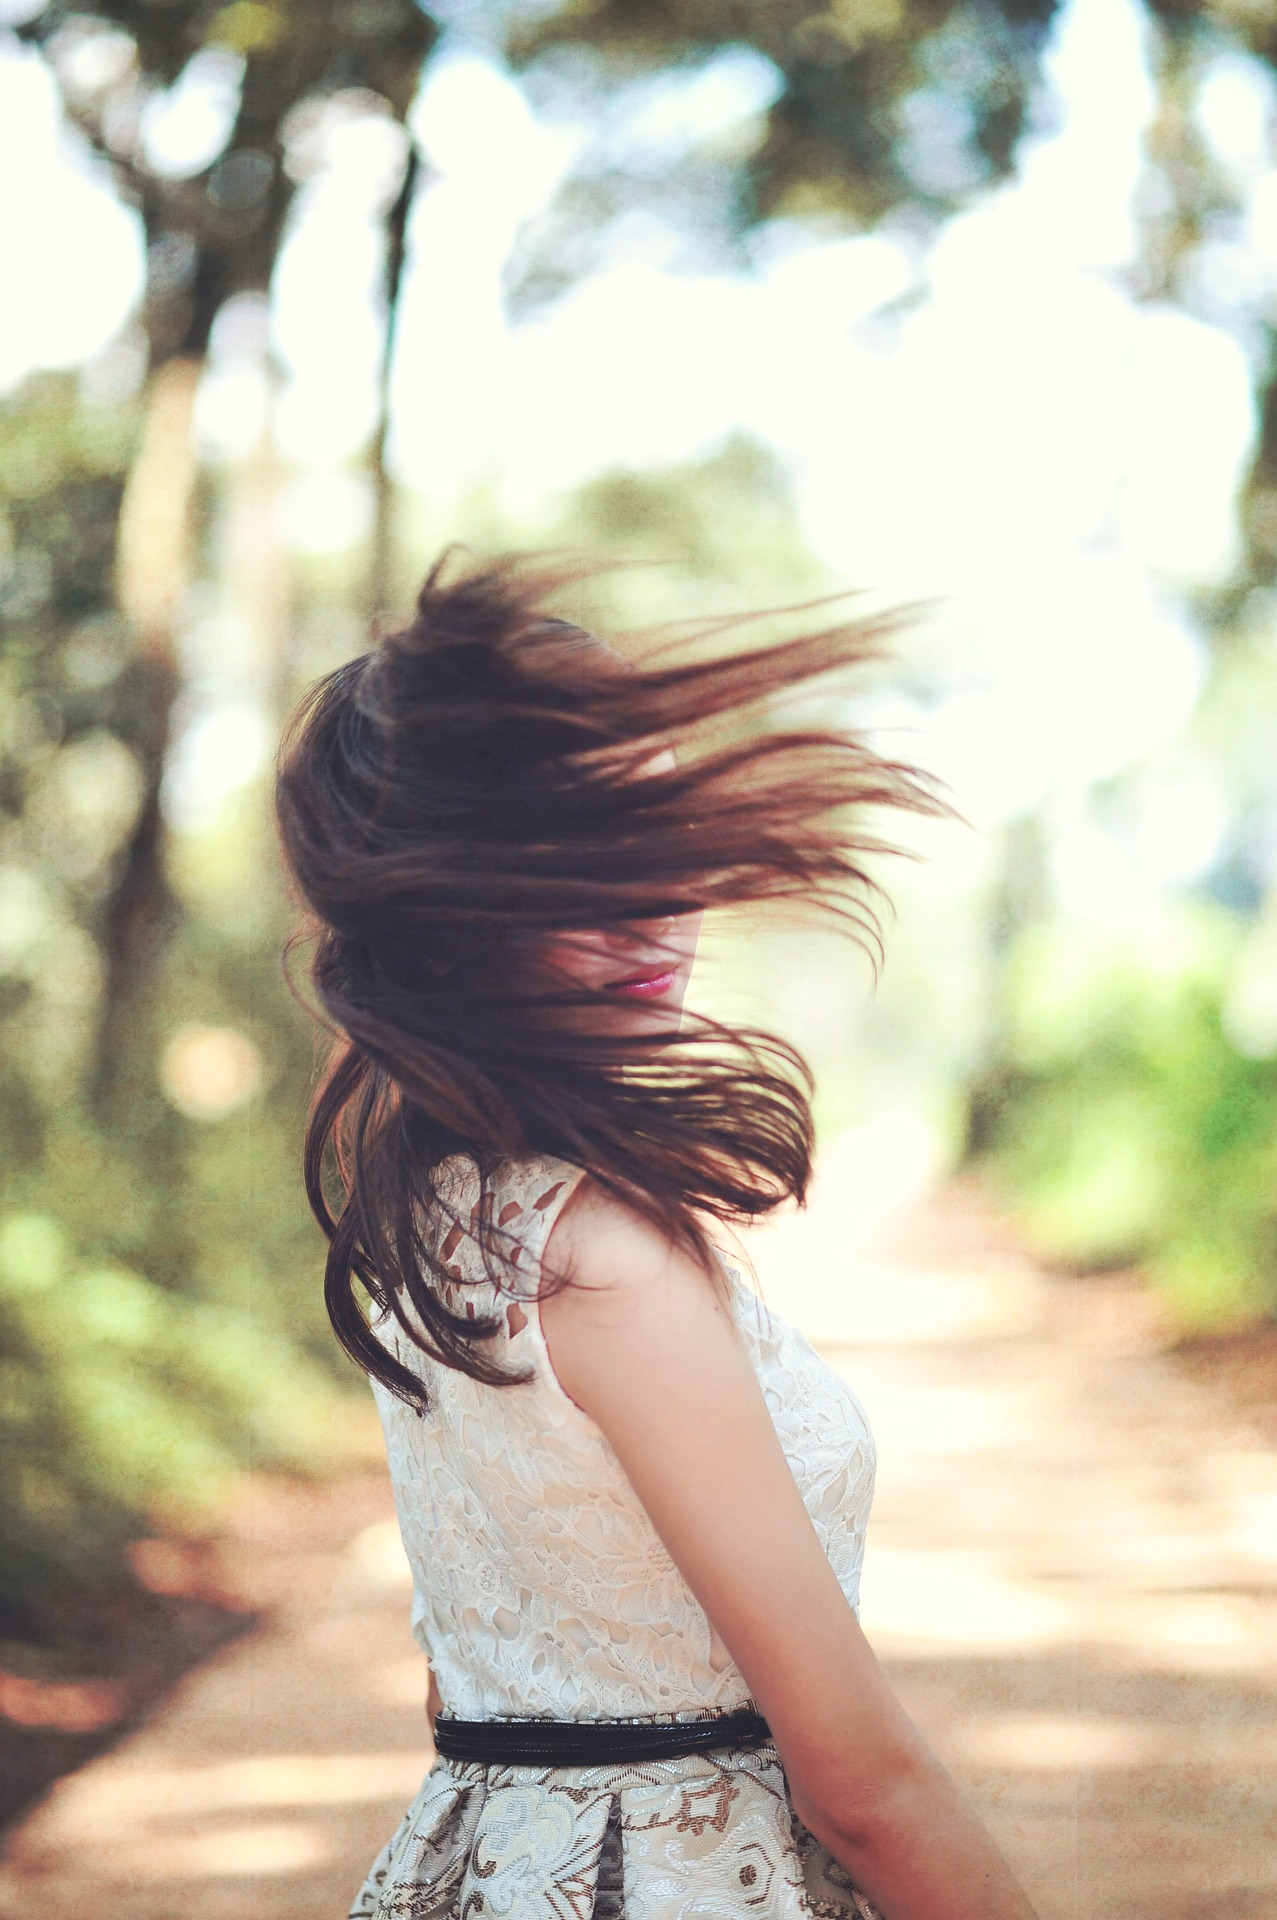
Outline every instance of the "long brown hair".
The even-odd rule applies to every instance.
[[[426,1403],[421,1379],[392,1357],[370,1326],[356,1284],[436,1360],[495,1385],[513,1379],[486,1347],[496,1322],[457,1314],[442,1298],[443,1258],[425,1224],[445,1203],[436,1178],[442,1161],[461,1152],[477,1164],[483,1197],[502,1158],[544,1152],[582,1167],[710,1267],[704,1217],[741,1220],[805,1195],[812,1161],[811,1078],[800,1055],[779,1037],[686,1014],[679,1036],[604,1034],[545,1017],[548,1004],[598,1005],[602,994],[530,992],[525,960],[548,935],[782,898],[827,908],[867,945],[876,942],[878,887],[865,858],[887,850],[865,809],[947,812],[934,784],[912,767],[880,756],[858,732],[742,725],[779,694],[876,655],[893,617],[842,619],[784,640],[724,654],[634,664],[550,609],[583,569],[524,555],[464,567],[450,549],[428,574],[411,621],[317,683],[294,713],[281,752],[276,803],[286,857],[310,916],[313,990],[340,1040],[313,1106],[303,1158],[308,1199],[329,1241],[325,1298],[338,1341],[358,1364],[411,1404]],[[473,1231],[495,1277],[512,1251],[490,1209],[481,1205]],[[655,771],[655,756],[670,745],[677,764]]]

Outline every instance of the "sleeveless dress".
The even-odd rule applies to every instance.
[[[437,1173],[441,1204],[433,1227],[461,1312],[501,1315],[498,1357],[530,1374],[526,1384],[494,1388],[430,1360],[388,1319],[376,1328],[382,1341],[425,1381],[431,1405],[423,1416],[375,1383],[401,1533],[414,1580],[412,1630],[428,1656],[447,1712],[457,1718],[689,1720],[752,1705],[746,1682],[657,1535],[605,1437],[556,1381],[535,1303],[543,1248],[582,1170],[545,1156],[507,1161],[489,1181],[489,1206],[518,1244],[499,1287],[486,1275],[479,1247],[466,1231],[476,1218],[480,1183],[472,1162],[458,1155]],[[374,1863],[349,1920],[801,1920],[876,1920],[872,1906],[794,1814],[778,1752],[771,1744],[656,1761],[555,1768],[436,1760],[401,1824]],[[728,1266],[732,1305],[785,1453],[821,1542],[848,1599],[855,1606],[876,1461],[861,1404],[800,1334],[771,1313]]]

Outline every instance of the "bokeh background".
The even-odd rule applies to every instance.
[[[273,741],[296,692],[401,610],[441,545],[563,547],[647,563],[596,581],[567,612],[622,628],[853,589],[920,608],[891,665],[826,700],[947,779],[968,822],[914,833],[919,860],[886,873],[897,903],[882,980],[831,937],[784,927],[707,945],[701,998],[772,1021],[811,1054],[822,1130],[869,1193],[905,1205],[975,1170],[1037,1259],[1078,1274],[1137,1271],[1172,1338],[1265,1339],[1277,1294],[1277,13],[1257,0],[572,0],[208,0],[0,0],[0,1154],[0,1706],[12,1734],[5,1806],[114,1729],[131,1694],[94,1688],[104,1649],[142,1631],[150,1686],[223,1631],[161,1549],[212,1531],[251,1473],[331,1481],[372,1458],[366,1393],[330,1347],[295,1161],[316,1047],[279,973],[289,913],[267,811]]]

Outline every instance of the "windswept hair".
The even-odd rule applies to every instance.
[[[340,1038],[310,1115],[303,1165],[309,1202],[329,1241],[324,1295],[338,1341],[360,1366],[410,1403],[425,1404],[423,1385],[372,1332],[359,1288],[435,1359],[494,1385],[511,1381],[487,1345],[496,1322],[461,1315],[446,1303],[444,1259],[426,1225],[445,1204],[438,1169],[454,1153],[475,1161],[484,1198],[501,1159],[540,1152],[577,1164],[711,1268],[704,1218],[743,1220],[805,1195],[812,1163],[811,1077],[799,1053],[778,1037],[685,1014],[681,1033],[617,1035],[548,1017],[556,1006],[602,1004],[603,992],[533,992],[526,959],[547,936],[778,899],[827,908],[869,947],[876,943],[878,886],[865,861],[887,850],[866,810],[948,811],[933,783],[912,767],[881,757],[858,732],[777,727],[766,714],[775,696],[876,656],[897,615],[838,621],[785,640],[726,653],[633,663],[550,609],[584,570],[541,557],[509,556],[466,568],[450,549],[428,574],[411,621],[318,682],[297,707],[281,750],[276,802],[285,855],[310,916],[314,994]],[[472,1224],[491,1274],[500,1276],[512,1250],[487,1204]],[[702,622],[701,641],[743,622]],[[661,771],[655,757],[669,746],[677,764]]]

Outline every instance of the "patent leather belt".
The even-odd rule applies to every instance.
[[[677,1757],[728,1748],[755,1748],[771,1740],[770,1731],[762,1716],[750,1708],[693,1720],[681,1721],[562,1721],[547,1719],[464,1721],[439,1714],[434,1725],[435,1746],[440,1757],[463,1762],[556,1767],[619,1764]]]

